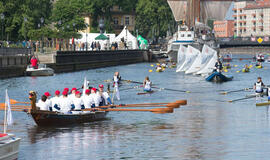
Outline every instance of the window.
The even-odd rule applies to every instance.
[[[119,18],[115,17],[113,19],[114,24],[117,25],[118,25],[118,19]]]
[[[244,32],[246,32],[246,29],[244,29]]]
[[[263,28],[261,28],[261,31],[263,31]]]
[[[240,19],[242,19],[242,16],[240,16]]]
[[[253,31],[256,32],[256,28],[254,28]]]
[[[242,13],[242,10],[240,10],[240,13]]]
[[[191,37],[191,34],[188,34],[187,37]]]
[[[185,35],[183,34],[181,34],[181,37],[185,37]]]
[[[246,19],[246,16],[244,16],[244,19]]]
[[[256,18],[256,15],[253,15],[253,18]]]
[[[238,17],[234,17],[235,21],[237,18]]]
[[[240,26],[242,26],[242,23],[240,23]]]
[[[125,25],[129,25],[129,17],[125,17]]]
[[[256,22],[253,22],[253,25],[256,25]]]

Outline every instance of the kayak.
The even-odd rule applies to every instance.
[[[264,68],[261,66],[256,66],[257,70],[258,69]]]
[[[224,82],[231,81],[233,78],[233,76],[226,76],[219,72],[215,72],[213,73],[205,79],[207,80],[205,81],[218,82]]]
[[[244,69],[246,68],[242,69],[242,72],[245,73],[249,72],[249,69]]]
[[[140,92],[136,94],[139,95],[151,94],[155,91],[152,90],[150,91],[144,92]]]
[[[156,72],[163,72],[165,70],[163,69],[156,69]]]

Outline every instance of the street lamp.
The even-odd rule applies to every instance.
[[[86,52],[88,49],[88,44],[87,40],[88,34],[86,29]],[[89,25],[88,24],[87,22],[86,25],[87,29]]]
[[[24,29],[24,35],[26,41],[27,37],[26,39],[26,32],[27,30],[26,25],[27,20],[28,21],[27,17],[24,17],[24,24],[25,22],[24,27],[25,31]]]
[[[43,50],[44,43],[43,45],[43,31],[42,33],[41,46],[41,53],[45,52]],[[41,25],[40,23],[41,28],[44,22],[44,18],[42,16],[40,19]]]
[[[3,42],[3,32],[4,28],[3,30],[4,26],[4,20],[5,16],[2,12],[0,15],[0,16],[2,24],[2,30],[1,28],[2,33],[1,38]]]
[[[73,37],[73,46],[74,52],[76,49],[74,36]],[[73,31],[75,35],[75,25],[77,24],[73,23]]]

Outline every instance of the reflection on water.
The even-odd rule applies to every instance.
[[[228,73],[234,75],[234,80],[227,83],[218,84],[206,82],[202,77],[177,73],[171,68],[162,73],[148,72],[151,68],[150,64],[146,63],[90,70],[72,73],[58,74],[52,77],[23,77],[0,80],[0,90],[8,88],[10,97],[19,101],[28,101],[27,94],[29,90],[36,90],[40,95],[46,91],[54,92],[54,90],[81,86],[85,76],[90,81],[91,85],[96,86],[101,82],[106,86],[105,80],[112,79],[114,71],[120,71],[122,78],[138,81],[142,81],[147,74],[152,81],[160,87],[191,91],[191,93],[185,93],[160,90],[150,95],[135,95],[142,89],[128,89],[121,92],[121,103],[168,102],[180,99],[188,99],[188,106],[182,106],[172,114],[160,114],[132,112],[109,112],[108,120],[66,127],[50,128],[37,127],[29,115],[22,113],[13,113],[16,124],[9,129],[22,139],[19,155],[19,159],[125,159],[172,159],[199,160],[234,159],[241,160],[268,159],[270,154],[269,107],[255,107],[255,99],[250,99],[233,103],[225,102],[229,100],[240,98],[253,93],[249,91],[232,93],[227,95],[220,95],[218,92],[251,87],[258,76],[263,77],[264,84],[269,84],[268,76],[270,64],[264,64],[266,69],[251,69],[251,73],[237,73],[247,61],[235,61],[234,64],[238,64],[238,68],[233,67]],[[122,88],[129,88],[137,84],[124,83]],[[4,93],[0,93],[0,100],[4,102]],[[3,119],[3,112],[0,112],[0,119]]]

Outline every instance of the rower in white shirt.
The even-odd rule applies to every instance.
[[[57,90],[55,92],[55,97],[51,98],[52,107],[52,111],[60,111],[60,103],[59,105],[60,101],[61,98],[60,97],[60,92],[61,91]]]
[[[48,111],[49,109],[49,107],[46,102],[47,98],[45,95],[42,95],[41,99],[37,102],[39,103],[36,103],[36,106],[40,108],[40,110],[43,110]]]
[[[100,95],[101,99],[100,97],[100,101],[99,106],[104,106],[113,104],[112,103],[110,97],[108,93],[104,91],[104,85],[100,84],[99,87],[99,92],[96,94]]]
[[[72,101],[75,97],[75,93],[77,92],[77,89],[76,88],[72,88],[71,90],[71,94],[68,95],[68,99],[69,97]]]
[[[85,108],[83,101],[81,97],[81,92],[80,91],[76,91],[75,96],[74,100],[73,98],[73,103],[75,107],[74,109],[76,110],[80,110]]]
[[[91,93],[89,97],[90,97],[90,102],[91,100],[92,106],[90,107],[95,108],[93,107],[98,107],[101,100],[100,101],[101,97],[101,96],[96,93],[96,88],[92,88],[91,91]]]
[[[49,108],[48,110],[52,111],[52,104],[50,98],[48,98],[52,95],[48,92],[45,92],[44,94],[47,98],[46,102],[45,102]]]
[[[92,101],[90,97],[90,89],[86,89],[85,92],[85,93],[82,98],[83,100],[83,101],[85,108],[91,108],[92,104]]]
[[[64,96],[60,99],[59,104],[61,109],[60,111],[65,114],[69,114],[73,112],[70,111],[73,110],[75,107],[71,99],[68,98],[68,92],[64,90],[62,94]]]

